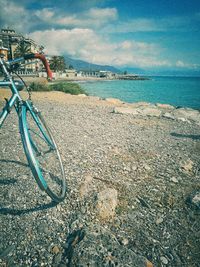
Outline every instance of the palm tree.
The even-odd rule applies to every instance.
[[[14,52],[14,57],[21,57],[25,55],[26,54],[30,53],[31,51],[31,49],[30,44],[24,41],[20,41]]]
[[[60,56],[53,56],[50,61],[50,68],[54,71],[64,71],[66,67],[66,66],[65,62],[64,57]]]

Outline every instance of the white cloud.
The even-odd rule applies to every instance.
[[[99,19],[104,21],[110,20],[108,21],[112,20],[116,20],[118,16],[118,13],[116,8],[91,8],[88,13],[88,16],[92,18]]]
[[[31,34],[31,37],[39,43],[44,45],[46,47],[49,54],[65,54],[72,55],[73,57],[82,59],[88,61],[92,63],[103,64],[107,64],[117,66],[138,66],[142,67],[161,66],[168,66],[171,64],[165,60],[160,61],[158,58],[159,54],[158,55],[159,48],[157,45],[127,40],[123,42],[114,42],[114,43],[104,39],[98,35],[91,29],[85,29],[75,28],[77,29],[68,30],[64,29],[60,30],[54,30],[38,31]]]
[[[35,13],[36,16],[45,21],[50,21],[53,17],[55,14],[52,8],[45,8],[41,10],[37,10]]]
[[[112,21],[117,19],[118,13],[117,15],[117,10],[114,8],[92,8],[87,11],[80,13],[76,13],[72,15],[68,15],[55,17],[55,24],[61,25],[63,26],[84,27],[88,28],[88,27],[92,28],[96,28],[101,27],[107,23],[112,22]]]

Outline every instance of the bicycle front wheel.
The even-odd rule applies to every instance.
[[[20,130],[23,144],[26,156],[33,174],[40,188],[46,192],[54,201],[58,202],[62,201],[65,197],[66,193],[66,183],[63,165],[62,164],[61,157],[54,139],[51,132],[46,123],[40,112],[31,104],[29,102],[25,102],[21,109],[20,118]]]

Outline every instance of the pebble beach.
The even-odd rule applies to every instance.
[[[74,96],[58,92],[34,92],[32,96],[34,103],[39,107],[54,135],[62,156],[68,188],[67,197],[62,203],[55,205],[45,193],[40,191],[31,173],[24,154],[19,132],[18,119],[14,109],[8,117],[0,131],[0,183],[1,187],[0,228],[0,266],[93,266],[102,266],[159,267],[163,266],[174,267],[181,267],[185,266],[198,267],[200,260],[199,250],[200,242],[200,111],[187,108],[177,108],[167,104],[152,104],[144,102],[129,104],[113,98],[105,99],[83,95]],[[0,89],[0,107],[4,106],[4,97],[8,97],[8,90]]]

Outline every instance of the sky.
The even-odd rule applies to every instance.
[[[75,59],[79,59],[98,64],[107,65],[111,65],[119,68],[134,67],[145,69],[161,69],[200,70],[200,0],[194,0],[101,0],[45,0],[41,1],[29,0],[0,0],[0,26],[13,28],[18,32],[26,35],[45,47],[45,52],[50,55],[68,55]]]

